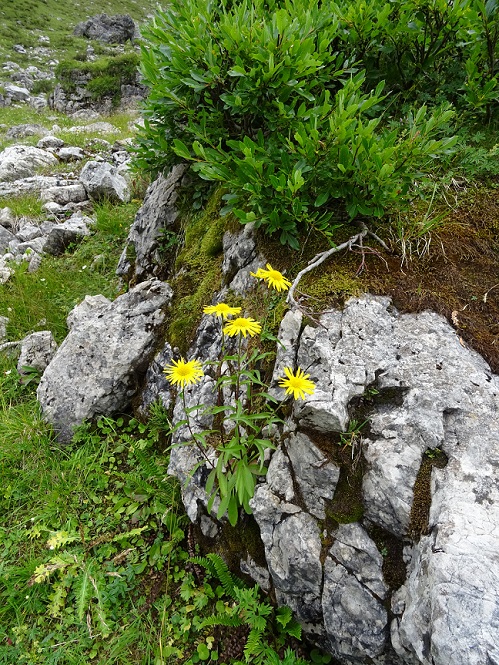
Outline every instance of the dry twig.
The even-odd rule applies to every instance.
[[[364,238],[369,232],[366,226],[362,222],[362,230],[357,234],[353,236],[343,243],[335,247],[318,254],[314,258],[304,269],[299,272],[292,284],[288,292],[287,301],[291,308],[298,309],[308,315],[310,314],[294,299],[294,293],[300,281],[304,275],[310,272],[321,264],[334,254],[346,249],[351,250],[353,245],[357,243],[361,247],[362,253],[362,266],[364,262],[364,252],[362,243]]]

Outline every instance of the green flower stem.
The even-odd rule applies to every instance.
[[[181,393],[184,411],[186,417],[186,421],[188,429],[192,439],[196,446],[203,456],[209,465],[213,468],[216,466],[213,463],[208,457],[204,449],[199,443],[191,427],[185,399],[185,390],[182,390]]]

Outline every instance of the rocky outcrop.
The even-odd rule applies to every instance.
[[[127,408],[138,387],[138,379],[146,370],[154,348],[156,331],[164,319],[164,309],[170,302],[172,291],[168,285],[152,279],[141,284],[112,302],[105,303],[100,299],[85,303],[83,312],[71,315],[71,330],[44,373],[37,392],[44,416],[53,426],[61,443],[70,441],[74,426],[85,420],[104,414],[108,415]]]
[[[110,16],[105,14],[101,14],[92,17],[76,26],[73,35],[80,37],[85,37],[89,39],[93,39],[107,43],[114,44],[124,43],[135,38],[138,34],[138,30],[132,18],[128,15],[118,15]]]
[[[126,181],[117,171],[116,167],[106,162],[88,161],[82,169],[80,176],[80,180],[84,187],[89,197],[93,200],[98,201],[103,199],[118,202],[127,202],[130,197],[130,192]]]
[[[366,296],[349,301],[343,311],[332,311],[321,316],[320,326],[303,328],[299,312],[289,312],[282,322],[274,379],[274,394],[284,397],[276,381],[284,366],[305,367],[316,385],[315,394],[294,403],[292,416],[279,436],[280,446],[271,458],[266,479],[257,486],[251,505],[261,534],[270,576],[278,601],[292,607],[310,638],[344,664],[397,665],[476,665],[497,660],[499,625],[498,552],[499,536],[494,525],[499,523],[499,380],[478,355],[464,347],[443,317],[430,313],[400,315],[386,298]],[[335,459],[349,440],[353,457],[364,469],[356,500],[363,510],[352,512],[351,523],[336,522],[330,511],[348,483]],[[214,514],[206,515],[205,475],[199,468],[191,482],[183,485],[184,500],[189,516],[213,537]],[[185,481],[200,455],[190,448],[179,448],[172,454],[170,470]],[[193,355],[203,359],[202,348],[217,353],[216,335],[203,320]],[[211,385],[207,379],[189,391],[188,404],[210,403]],[[448,463],[431,467],[424,487],[421,472],[426,460],[436,457]],[[355,439],[340,438],[357,418],[357,425],[368,420]],[[380,545],[380,533],[386,542],[399,543],[391,553]],[[397,582],[385,571],[398,566]],[[237,261],[226,259],[227,266],[238,266]],[[174,416],[182,417],[181,409],[175,408]],[[246,572],[252,569],[243,561]]]

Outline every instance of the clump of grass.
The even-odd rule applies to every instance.
[[[137,79],[139,57],[134,51],[114,57],[105,57],[92,62],[80,62],[76,60],[63,61],[57,66],[56,75],[66,92],[73,92],[82,77],[89,79],[86,87],[92,98],[97,101],[107,97],[112,98],[114,105],[118,105],[121,95],[121,84],[134,84]]]
[[[34,220],[42,218],[44,214],[43,207],[43,203],[36,194],[27,193],[20,196],[12,197],[0,198],[0,208],[9,207],[17,218],[23,217],[27,217]]]

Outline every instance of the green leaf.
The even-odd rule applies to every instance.
[[[238,506],[237,499],[235,495],[231,495],[230,498],[227,509],[227,511],[229,522],[233,528],[236,524],[238,519]]]
[[[197,647],[197,652],[201,660],[208,660],[210,657],[210,652],[205,643],[199,643]]]
[[[320,207],[326,203],[329,198],[329,192],[324,192],[317,196],[315,200],[314,205],[316,207]]]
[[[191,160],[192,158],[190,153],[187,147],[183,142],[178,139],[173,139],[173,150],[178,156],[183,158],[187,160]]]

